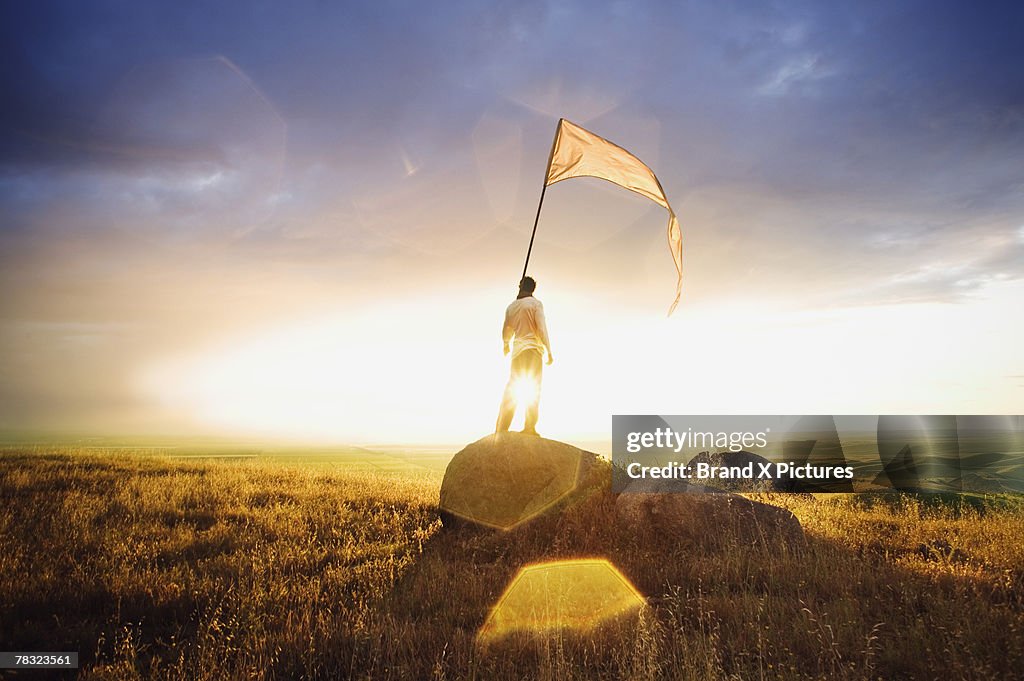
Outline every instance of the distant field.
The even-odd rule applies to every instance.
[[[442,529],[435,503],[448,452],[231,448],[74,448],[47,446],[0,449],[0,650],[79,650],[84,679],[392,679],[957,678],[1018,678],[1024,663],[1024,506],[1019,495],[761,497],[797,514],[808,536],[807,547],[750,547],[707,527],[709,541],[696,545],[612,522],[611,495],[598,495],[558,518],[541,520],[509,533]],[[650,606],[635,620],[585,638],[561,633],[481,648],[474,635],[518,568],[543,558],[607,556],[647,597]],[[1,678],[32,678],[0,671]]]

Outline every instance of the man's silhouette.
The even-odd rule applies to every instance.
[[[537,285],[531,277],[524,277],[521,282],[517,299],[507,307],[502,333],[504,355],[508,355],[511,347],[512,357],[509,381],[505,389],[496,426],[496,432],[506,432],[510,426],[520,399],[526,402],[524,428],[522,432],[535,435],[539,409],[540,390],[544,353],[547,352],[547,364],[553,361],[542,303],[532,295]]]

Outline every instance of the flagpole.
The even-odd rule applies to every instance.
[[[526,277],[528,265],[531,254],[538,225],[544,198],[548,184],[548,175],[560,132],[563,119],[561,117],[556,126],[556,131],[545,170],[545,174],[537,210],[522,274],[521,280]]]
[[[542,206],[546,190],[547,185],[546,180],[541,192],[535,219],[527,253],[521,280],[525,278],[534,240],[536,233]]]

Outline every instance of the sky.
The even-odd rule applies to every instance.
[[[530,266],[547,311],[556,362],[546,370],[539,430],[566,439],[609,437],[612,413],[1021,413],[1024,406],[1024,172],[1024,13],[1019,4],[934,2],[606,3],[559,2],[7,3],[0,24],[0,429],[125,434],[254,436],[340,443],[460,443],[491,429],[508,369],[499,347],[502,312],[515,294],[556,121],[563,116],[632,151],[656,172],[682,225],[684,274],[682,305],[667,319],[676,276],[665,242],[665,209],[606,183],[582,178],[548,190]]]

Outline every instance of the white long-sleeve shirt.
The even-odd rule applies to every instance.
[[[507,344],[514,340],[512,351],[512,358],[529,349],[535,349],[541,352],[542,357],[545,350],[551,355],[549,337],[542,303],[531,295],[513,301],[507,308],[502,333],[503,342]]]

